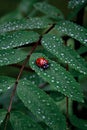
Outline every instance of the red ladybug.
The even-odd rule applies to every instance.
[[[47,60],[43,57],[39,57],[41,58],[37,58],[36,61],[36,65],[41,68],[46,69],[50,66],[49,65],[48,60]]]

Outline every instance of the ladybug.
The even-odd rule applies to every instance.
[[[50,66],[49,65],[48,60],[47,60],[43,57],[39,57],[41,58],[37,58],[36,61],[36,65],[41,68],[46,69]]]

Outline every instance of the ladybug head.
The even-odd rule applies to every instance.
[[[49,68],[49,64],[47,63],[45,63],[42,68],[45,69]]]

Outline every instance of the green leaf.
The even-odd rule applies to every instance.
[[[28,80],[32,82],[32,84],[36,85],[37,86],[41,89],[42,89],[50,94],[48,95],[51,96],[55,101],[59,101],[63,99],[64,97],[64,95],[58,92],[54,87],[50,85],[46,82],[40,77],[35,73],[30,73],[30,71],[28,75],[24,75],[22,79],[22,81],[23,79],[25,83],[27,80]]]
[[[80,57],[81,56],[77,54],[79,53],[75,53],[77,52],[69,47],[67,47],[63,45],[63,41],[61,40],[62,39],[54,35],[50,34],[47,34],[43,36],[45,37],[42,38],[42,42],[41,42],[44,47],[51,53],[59,59],[61,60],[61,62],[68,64],[69,64],[69,66],[76,70],[80,72],[80,73],[87,74],[87,67],[86,69],[85,65],[87,65],[87,64],[84,59]]]
[[[34,7],[38,10],[47,15],[48,17],[56,19],[64,19],[64,17],[61,11],[54,6],[51,5],[45,2],[39,2],[35,4]]]
[[[16,30],[20,30],[35,29],[39,29],[48,28],[52,23],[52,21],[48,19],[43,17],[39,18],[40,17],[34,17],[36,18],[22,19],[19,20],[15,19],[17,20],[12,20],[8,22],[6,22],[1,25],[0,26],[0,33],[2,33]]]
[[[87,130],[87,120],[84,120],[79,118],[74,115],[71,115],[70,117],[70,121],[72,124],[74,126],[83,130]]]
[[[24,31],[16,31],[18,32],[5,33],[4,35],[0,35],[0,50],[3,49],[5,49],[17,47],[32,43],[38,41],[39,37],[39,34],[35,32],[31,31],[32,32]]]
[[[69,6],[68,4],[69,8],[73,8],[71,9],[76,8],[77,8],[83,5],[86,5],[87,1],[87,0],[70,0],[69,2]]]
[[[74,79],[70,73],[68,72],[62,67],[55,62],[47,58],[44,54],[40,53],[33,53],[30,59],[30,65],[33,70],[35,70],[36,73],[46,81],[56,88],[59,92],[63,93],[64,95],[69,97],[74,100],[83,102],[83,98],[82,98],[83,96],[80,86]],[[38,67],[35,63],[35,62],[38,57],[45,57],[49,62],[50,67],[48,69],[44,70],[43,69]],[[62,79],[64,80],[61,80]]]
[[[4,93],[5,92],[12,87],[12,86],[15,81],[15,79],[7,76],[0,76],[0,93]]]
[[[27,80],[31,81],[32,83],[33,84],[46,91],[57,91],[54,87],[50,85],[46,82],[34,72],[35,73],[29,72],[29,74],[23,76],[22,79],[22,80],[26,81]]]
[[[45,81],[38,76],[35,72],[33,73],[34,72],[29,72],[29,74],[23,76],[22,79],[22,80],[27,81],[25,80],[30,80],[32,83],[33,84],[39,87],[39,85],[45,82]]]
[[[65,96],[62,94],[56,91],[49,91],[49,96],[55,100],[53,101],[56,101],[57,102],[62,100],[62,98],[63,100]]]
[[[6,50],[0,50],[0,66],[9,65],[10,64],[17,63],[25,59],[27,55],[24,51],[17,49],[10,49]]]
[[[45,130],[54,130],[45,124],[46,123],[41,122],[40,123],[40,124],[43,128]]]
[[[21,80],[18,85],[17,92],[17,93],[19,97],[27,108],[30,110],[31,110],[31,111],[37,118],[38,119],[42,121],[48,125],[50,127],[54,129],[52,130],[59,130],[57,129],[65,130],[66,125],[64,116],[60,112],[58,109],[58,108],[55,103],[44,91],[33,85],[30,81],[25,81],[24,83],[24,80]]]
[[[87,52],[87,47],[83,46],[81,46],[77,51],[80,55]]]
[[[54,92],[53,91],[57,92],[56,91],[58,92],[56,88],[49,84],[45,82],[45,84],[41,84],[45,86],[40,86],[40,88],[49,93],[50,91]],[[41,77],[40,76],[40,78],[41,78]],[[64,95],[63,94],[63,96],[64,96]]]
[[[60,21],[62,22],[58,22],[58,23],[55,27],[55,29],[61,33],[65,34],[79,41],[80,42],[82,42],[80,43],[86,46],[87,46],[87,29],[86,29],[83,27],[72,22],[68,21]]]
[[[76,17],[79,12],[84,6],[86,4],[82,4],[84,5],[79,6],[73,10],[67,15],[66,19],[68,20],[72,20]]]
[[[43,128],[41,128],[41,127],[37,122],[36,124],[33,120],[32,121],[30,117],[20,112],[15,111],[17,112],[12,112],[10,118],[11,123],[14,129],[15,130],[43,130]]]
[[[5,117],[6,113],[6,111],[2,109],[1,111],[0,109],[0,126],[3,121]]]
[[[27,15],[29,12],[29,16],[32,12],[33,9],[34,11],[33,6],[37,1],[38,3],[38,0],[22,0],[20,3],[19,8],[20,12],[25,12],[23,13]]]

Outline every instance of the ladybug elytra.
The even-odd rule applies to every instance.
[[[50,66],[49,65],[48,60],[47,60],[43,57],[39,57],[41,58],[37,58],[36,61],[36,65],[41,68],[46,69]]]

